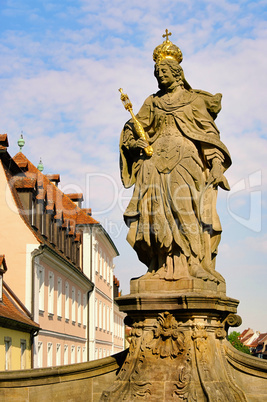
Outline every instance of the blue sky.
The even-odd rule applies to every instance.
[[[193,88],[201,89],[214,93],[223,93],[223,108],[216,122],[221,132],[221,138],[232,154],[233,164],[226,174],[232,188],[230,193],[219,191],[218,209],[223,227],[223,232],[216,269],[227,279],[227,295],[240,300],[239,313],[243,320],[241,330],[248,327],[267,332],[266,306],[267,260],[266,190],[267,128],[266,100],[267,74],[267,1],[165,0],[110,1],[72,0],[56,1],[0,0],[0,79],[1,85],[0,108],[0,132],[8,134],[11,156],[18,151],[17,141],[22,130],[26,142],[23,151],[30,160],[37,165],[41,156],[45,167],[45,173],[61,173],[61,189],[66,192],[83,192],[85,197],[84,207],[92,207],[95,218],[101,221],[111,235],[121,254],[116,260],[115,274],[120,279],[123,292],[128,294],[130,277],[142,275],[146,270],[125,240],[127,231],[122,220],[123,211],[131,194],[131,190],[124,190],[120,181],[118,158],[118,145],[121,128],[129,117],[121,104],[117,88],[121,87],[130,95],[136,113],[146,97],[158,89],[153,74],[152,54],[155,47],[162,42],[162,35],[167,27],[173,33],[171,40],[181,48],[184,58],[182,65],[187,79]]]

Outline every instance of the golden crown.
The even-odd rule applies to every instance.
[[[176,60],[180,65],[181,61],[182,63],[183,57],[181,50],[169,40],[169,36],[173,34],[166,29],[164,34],[162,36],[167,39],[160,45],[156,47],[153,53],[153,60],[154,60],[156,64],[160,64],[162,60],[166,59],[172,59]]]

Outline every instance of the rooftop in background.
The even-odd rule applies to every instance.
[[[40,326],[32,320],[30,312],[26,308],[10,288],[4,281],[1,281],[2,291],[2,298],[0,301],[0,326],[17,330],[23,330],[27,332],[34,332],[39,330]],[[7,266],[4,255],[0,255],[0,271],[1,277],[7,270]]]

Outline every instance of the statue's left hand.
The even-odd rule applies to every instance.
[[[218,185],[225,190],[230,190],[230,188],[229,184],[227,180],[223,174],[223,168],[220,160],[216,158],[217,159],[214,159],[212,163],[212,167],[210,171],[207,183],[207,185],[211,185],[212,184],[214,186]]]

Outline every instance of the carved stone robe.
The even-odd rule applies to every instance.
[[[216,201],[217,187],[207,186],[207,177],[212,165],[212,158],[220,158],[225,171],[231,164],[230,154],[224,144],[220,141],[219,132],[213,120],[220,110],[221,94],[212,95],[206,92],[193,90],[189,91],[177,85],[168,92],[161,91],[147,98],[136,117],[143,126],[147,136],[148,142],[153,148],[153,155],[149,158],[136,145],[137,136],[135,132],[132,120],[127,122],[121,135],[120,145],[121,165],[121,175],[123,183],[126,188],[135,185],[132,198],[124,214],[125,221],[129,228],[127,239],[137,253],[140,260],[148,266],[154,256],[161,252],[171,254],[178,250],[188,258],[193,256],[206,266],[212,265],[220,238],[221,226],[216,210]]]

